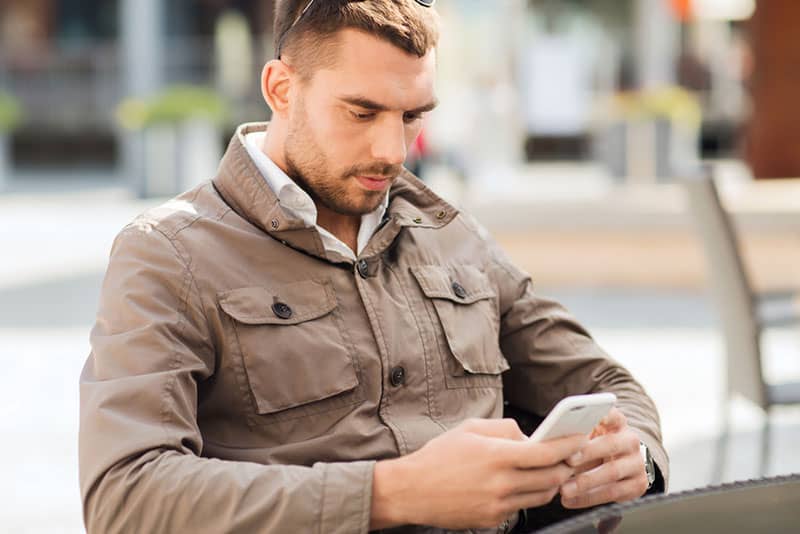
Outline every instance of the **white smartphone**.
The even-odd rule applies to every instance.
[[[531,435],[530,439],[536,441],[543,441],[576,434],[589,434],[615,404],[616,396],[612,393],[597,393],[593,394],[569,396],[558,402],[543,421]]]

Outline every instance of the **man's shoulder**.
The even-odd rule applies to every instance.
[[[181,256],[188,263],[196,244],[208,241],[202,235],[209,233],[211,227],[220,222],[231,209],[220,197],[211,183],[207,182],[149,209],[137,216],[120,230],[115,239],[111,255],[120,254],[150,257],[165,253]]]
[[[166,201],[158,206],[152,207],[140,214],[125,227],[146,228],[157,231],[170,239],[174,239],[181,233],[189,229],[200,219],[219,220],[231,209],[219,196],[211,183],[207,182]]]
[[[483,224],[479,222],[477,218],[467,211],[459,210],[458,215],[454,218],[454,222],[459,225],[461,229],[471,236],[480,241],[488,241],[492,239],[491,234],[487,228]]]

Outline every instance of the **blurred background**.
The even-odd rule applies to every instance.
[[[671,459],[673,492],[717,482],[800,471],[800,413],[795,406],[771,410],[771,441],[762,467],[765,395],[734,396],[729,377],[738,345],[730,331],[746,329],[746,319],[731,323],[729,296],[736,293],[725,266],[741,266],[745,312],[763,294],[786,296],[787,310],[768,332],[759,318],[750,327],[762,353],[763,380],[800,381],[800,345],[793,313],[800,258],[800,107],[794,100],[800,92],[800,41],[793,33],[800,23],[800,2],[788,0],[438,0],[443,29],[439,52],[438,107],[409,155],[408,165],[445,197],[476,216],[532,276],[541,294],[561,300],[590,330],[603,347],[633,371],[657,402]],[[273,0],[1,0],[0,7],[0,325],[0,405],[1,530],[12,532],[82,532],[77,476],[78,376],[89,349],[88,338],[111,242],[121,227],[138,213],[214,175],[217,163],[237,123],[269,119],[258,85],[260,68],[272,55]],[[714,176],[721,203],[698,208],[691,203],[685,182],[702,165]],[[713,246],[733,235],[711,231],[702,218],[720,207],[739,243],[726,260]],[[727,457],[717,450],[726,412],[731,414]]]

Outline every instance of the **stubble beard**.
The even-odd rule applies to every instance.
[[[292,180],[311,197],[314,202],[336,213],[349,216],[362,216],[375,210],[382,202],[388,191],[369,191],[358,188],[356,194],[348,194],[348,182],[360,175],[373,175],[390,176],[392,180],[401,173],[402,166],[377,163],[366,166],[354,165],[338,175],[330,172],[331,166],[320,147],[309,131],[305,110],[299,102],[298,114],[290,126],[285,143],[284,156],[287,167],[287,173]]]

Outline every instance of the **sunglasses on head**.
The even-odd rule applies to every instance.
[[[315,2],[315,0],[309,0],[309,1],[302,10],[289,27],[283,34],[278,42],[276,53],[276,57],[280,59],[282,47],[286,37],[302,18],[303,16]],[[433,6],[436,0],[413,0],[418,4],[424,7],[429,8]]]

